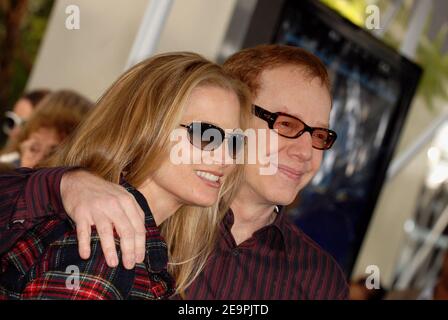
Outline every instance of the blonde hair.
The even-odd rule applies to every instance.
[[[179,124],[187,100],[194,88],[205,85],[215,86],[234,92],[238,98],[241,108],[241,118],[242,130],[246,128],[250,107],[250,96],[245,85],[229,76],[219,65],[213,63],[194,53],[181,52],[158,55],[137,64],[119,78],[105,93],[98,102],[94,110],[84,122],[68,144],[53,158],[52,165],[81,166],[107,180],[118,184],[121,174],[131,184],[138,187],[157,169],[161,161],[169,152],[170,134]],[[203,268],[211,251],[214,247],[218,225],[228,207],[242,174],[242,165],[238,167],[226,178],[220,191],[221,203],[209,208],[184,206],[161,224],[161,231],[168,245],[170,261],[168,269],[177,281],[177,292],[182,294]]]
[[[20,152],[20,145],[23,141],[27,140],[32,133],[42,128],[51,128],[56,131],[61,141],[71,134],[86,116],[93,106],[93,102],[73,91],[69,90],[59,90],[48,94],[40,101],[30,119],[26,122],[17,139],[6,151],[6,148],[4,153],[16,151]]]

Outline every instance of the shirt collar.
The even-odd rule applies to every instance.
[[[288,251],[289,249],[286,239],[286,214],[283,209],[283,207],[277,206],[275,210],[277,214],[273,222],[270,224],[254,232],[254,237],[259,233],[265,232],[267,230],[272,229],[278,231],[281,236],[283,245],[285,250]],[[222,225],[226,230],[227,232],[231,233],[231,228],[234,223],[234,217],[233,210],[229,209],[223,219]]]
[[[121,178],[120,183],[124,188],[134,196],[137,202],[145,214],[146,242],[146,253],[145,262],[150,272],[160,272],[166,269],[168,261],[168,254],[167,245],[160,233],[159,229],[157,226],[150,208],[146,199],[137,189]]]

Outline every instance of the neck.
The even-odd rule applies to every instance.
[[[138,188],[138,189],[145,197],[149,205],[155,221],[158,226],[164,221],[172,215],[181,207],[182,203],[171,193],[156,184],[152,181],[148,181]]]
[[[252,237],[253,233],[267,225],[271,224],[274,220],[276,215],[274,211],[275,205],[267,202],[246,185],[242,186],[232,203],[231,208],[234,214],[234,222],[231,231],[237,245]]]

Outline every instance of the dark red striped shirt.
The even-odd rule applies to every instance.
[[[252,237],[237,246],[230,231],[234,221],[233,213],[229,211],[220,226],[221,231],[217,248],[210,258],[204,270],[188,289],[186,293],[188,299],[290,299],[348,299],[348,288],[345,276],[333,258],[293,224],[284,213],[280,212],[273,223],[255,232]]]
[[[72,169],[66,168],[50,168],[36,170],[27,168],[20,168],[9,173],[5,173],[0,176],[0,254],[5,252],[14,245],[19,238],[24,235],[26,231],[31,229],[42,222],[52,218],[56,218],[67,219],[60,195],[60,182],[63,174]]]
[[[234,221],[233,214],[230,210],[221,224],[217,247],[203,271],[186,292],[186,299],[348,299],[348,288],[345,276],[333,258],[293,224],[285,214],[279,213],[273,223],[255,232],[252,237],[237,246],[230,231]],[[0,218],[0,253],[13,244],[27,228],[52,214],[52,208],[63,206],[60,196],[60,178],[67,168],[54,168],[52,169],[28,170],[22,169],[22,188],[13,188],[8,192],[10,196],[1,198],[0,213],[9,208],[8,214]],[[41,205],[33,211],[22,204],[31,202],[38,195]]]

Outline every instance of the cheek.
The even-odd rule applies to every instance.
[[[323,155],[323,151],[321,150],[313,149],[313,153],[311,163],[312,171],[314,175],[319,169],[322,162]]]
[[[232,164],[227,164],[222,168],[224,168],[223,172],[224,174],[224,178],[228,177],[232,172],[236,170],[237,166],[238,165]]]
[[[259,162],[265,163],[266,158],[271,157],[277,156],[281,148],[281,142],[276,132],[272,130],[264,129],[253,129],[256,131],[251,131],[251,136],[250,134],[247,140],[248,159],[255,159]]]

